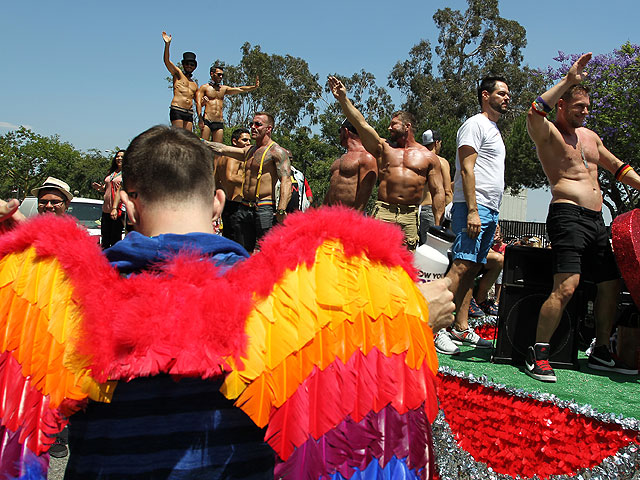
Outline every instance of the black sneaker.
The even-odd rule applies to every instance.
[[[49,451],[49,456],[56,458],[62,458],[67,456],[69,452],[68,453],[68,448],[66,444],[59,434],[58,434],[54,443],[50,446]]]
[[[531,346],[528,348],[527,355],[525,362],[525,372],[533,378],[540,381],[553,383],[557,381],[555,374],[548,361],[549,355],[549,344],[543,343],[536,343],[535,346]]]
[[[614,354],[610,352],[606,345],[600,345],[595,347],[594,347],[588,359],[587,366],[592,369],[604,371],[610,371],[628,375],[638,375],[638,369],[634,369],[626,365]]]

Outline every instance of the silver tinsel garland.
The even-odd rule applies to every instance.
[[[458,445],[442,411],[440,411],[433,425],[434,444],[439,475],[442,480],[472,480],[487,479],[491,480],[540,479],[535,475],[531,477],[511,476],[494,472],[487,464],[475,461],[473,457]],[[634,418],[628,418],[609,413],[600,413],[590,405],[580,405],[575,402],[562,400],[552,394],[536,392],[528,392],[520,388],[511,387],[491,381],[485,376],[476,377],[472,374],[457,371],[442,365],[438,372],[444,375],[452,376],[521,398],[528,398],[550,403],[578,414],[593,418],[602,422],[619,424],[624,429],[635,430],[640,438],[640,421]],[[601,464],[593,468],[581,470],[572,475],[554,475],[547,477],[551,480],[640,480],[640,447],[635,443],[622,448],[614,455],[603,460]]]

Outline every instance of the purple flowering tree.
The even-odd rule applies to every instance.
[[[628,43],[610,53],[594,56],[586,68],[588,76],[585,82],[590,90],[591,108],[585,125],[598,134],[608,149],[620,159],[640,171],[640,45]],[[640,193],[616,181],[612,174],[601,169],[599,179],[605,203],[613,217],[639,206]],[[580,55],[560,53],[555,59],[561,65],[557,68],[549,67],[544,73],[553,84],[563,76]]]

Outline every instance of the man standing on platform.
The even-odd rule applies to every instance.
[[[422,199],[426,183],[432,195],[435,219],[441,219],[444,211],[444,193],[438,157],[418,143],[414,138],[415,118],[411,113],[403,111],[393,112],[391,123],[388,129],[390,133],[390,142],[382,139],[368,123],[347,97],[346,88],[339,79],[329,76],[329,85],[334,96],[338,101],[346,117],[356,129],[365,149],[377,159],[379,180],[378,198],[374,211],[374,218],[399,225],[403,230],[405,237],[405,243],[410,250],[415,250],[418,243],[418,207]]]
[[[207,83],[198,88],[196,95],[196,102],[199,118],[199,126],[201,130],[201,138],[208,140],[213,136],[212,140],[216,142],[222,142],[223,138],[223,110],[224,96],[249,92],[259,87],[259,79],[257,76],[255,85],[236,87],[230,87],[222,84],[224,72],[222,67],[214,64],[210,69],[211,80]]]
[[[183,71],[170,61],[169,47],[172,39],[172,37],[163,31],[162,34],[165,44],[163,57],[165,65],[172,76],[173,86],[173,97],[170,108],[170,120],[172,125],[192,131],[193,125],[193,103],[198,87],[196,82],[192,80],[192,73],[197,68],[196,55],[192,52],[184,52],[182,62]]]
[[[217,142],[204,142],[216,152],[245,162],[244,182],[242,195],[243,199],[242,204],[238,209],[241,225],[241,243],[247,251],[251,252],[256,248],[256,243],[274,224],[283,222],[286,215],[286,209],[292,194],[291,175],[291,167],[288,152],[271,139],[274,122],[273,116],[265,112],[257,112],[251,123],[251,138],[255,141],[255,145],[241,148],[228,146]],[[278,199],[274,199],[275,186],[278,179],[282,182]]]
[[[547,231],[552,246],[554,279],[552,292],[540,309],[535,344],[527,352],[526,373],[537,380],[555,382],[557,377],[549,364],[549,342],[560,322],[564,310],[578,285],[582,274],[593,278],[597,285],[597,297],[595,305],[596,331],[596,343],[587,364],[590,368],[627,374],[637,374],[638,370],[625,366],[609,351],[609,340],[615,314],[620,286],[619,275],[602,215],[602,195],[598,181],[598,165],[616,175],[615,179],[640,190],[640,178],[633,169],[609,152],[597,134],[583,126],[590,104],[588,89],[579,83],[585,78],[583,70],[591,58],[591,52],[579,57],[561,81],[537,98],[528,112],[527,125],[529,134],[536,145],[538,156],[551,188],[552,198],[547,219]],[[546,116],[557,103],[557,113],[555,122],[548,121]]]
[[[456,319],[450,332],[440,331],[436,339],[436,349],[442,353],[457,353],[457,345],[467,344],[481,348],[490,348],[492,344],[475,333],[468,323],[468,314],[474,280],[481,268],[493,243],[504,186],[505,147],[496,123],[502,114],[506,113],[510,99],[509,89],[505,79],[498,76],[489,76],[482,80],[477,90],[481,112],[469,118],[457,132],[456,170],[454,180],[454,194],[452,212],[452,228],[457,237],[452,248],[454,261],[447,276],[452,280],[451,286],[456,306]]]
[[[377,166],[376,159],[365,149],[355,128],[346,118],[340,128],[340,143],[348,151],[332,163],[330,185],[324,200],[324,205],[332,205],[341,204],[363,212],[377,180]]]
[[[238,217],[238,213],[242,200],[242,188],[244,176],[244,163],[235,158],[221,155],[215,157],[215,177],[216,187],[222,189],[225,193],[226,199],[222,213],[222,221],[223,227],[222,232],[225,237],[240,243],[240,220]],[[232,147],[243,148],[251,145],[251,139],[249,130],[245,128],[238,128],[233,131],[231,138]]]

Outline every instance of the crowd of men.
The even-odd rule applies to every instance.
[[[426,241],[429,226],[443,224],[446,205],[451,202],[451,226],[456,236],[452,249],[453,262],[448,273],[456,307],[455,322],[437,331],[435,345],[440,353],[452,355],[459,353],[459,345],[467,344],[479,348],[490,348],[492,344],[475,333],[468,323],[469,312],[477,311],[497,315],[497,304],[488,298],[488,291],[501,272],[502,255],[492,250],[504,188],[505,147],[497,122],[509,110],[510,96],[507,78],[491,76],[483,78],[477,90],[480,113],[467,119],[458,131],[456,141],[455,176],[451,183],[449,162],[438,155],[443,141],[436,130],[424,131],[421,144],[415,140],[417,119],[408,111],[394,111],[388,130],[390,139],[382,139],[349,99],[344,84],[332,75],[327,81],[346,118],[340,128],[340,143],[348,151],[331,165],[329,189],[324,200],[325,205],[343,204],[363,212],[377,181],[378,191],[372,215],[379,220],[396,224],[403,229],[406,247],[412,250]],[[541,308],[536,335],[528,352],[525,372],[537,380],[555,382],[556,376],[549,364],[550,340],[583,273],[594,279],[598,286],[595,315],[598,322],[596,344],[587,362],[590,368],[635,374],[638,370],[623,365],[609,349],[609,341],[620,285],[619,276],[602,217],[602,196],[598,182],[598,165],[615,174],[617,179],[635,188],[640,187],[640,177],[605,148],[597,135],[583,126],[589,103],[588,90],[580,84],[583,70],[591,57],[588,53],[577,61],[563,80],[534,101],[528,115],[527,127],[551,187],[552,197],[547,224],[553,250],[554,282],[552,293]],[[290,194],[291,156],[270,138],[275,126],[273,117],[265,112],[257,112],[251,123],[250,137],[254,144],[232,141],[233,147],[217,142],[205,142],[226,159],[218,163],[226,166],[220,184],[233,183],[233,190],[225,192],[234,202],[228,215],[228,234],[250,251],[271,226],[283,220]],[[247,92],[259,86],[257,79],[256,86],[220,89],[215,111],[221,118],[223,94]],[[222,70],[213,66],[211,84],[200,89],[206,96],[213,97],[212,86],[220,83]],[[179,75],[174,75],[174,101],[185,92]],[[557,103],[557,119],[550,123],[545,117]],[[278,197],[273,198],[277,181],[283,182]],[[474,281],[482,273],[474,299]],[[195,101],[200,111],[202,95],[195,95]],[[165,49],[165,62],[168,66],[168,42]],[[594,272],[594,264],[607,265]]]
[[[323,204],[344,205],[363,212],[377,181],[378,194],[372,216],[403,229],[406,247],[412,250],[425,238],[425,225],[443,223],[445,204],[452,200],[451,225],[456,237],[452,247],[453,261],[445,281],[429,286],[424,294],[439,314],[429,318],[438,352],[455,355],[462,344],[486,349],[492,344],[475,333],[467,321],[473,283],[493,246],[504,185],[505,148],[497,123],[509,107],[510,95],[507,79],[497,76],[484,77],[477,90],[480,112],[466,120],[458,131],[453,188],[447,160],[438,155],[442,140],[432,129],[424,133],[422,145],[415,140],[417,119],[408,111],[393,112],[387,140],[380,137],[349,99],[344,85],[336,77],[329,77],[329,85],[346,118],[340,128],[340,143],[347,151],[332,164],[329,190]],[[222,143],[222,110],[224,95],[250,91],[260,85],[234,88],[221,85],[223,70],[217,66],[211,68],[212,81],[200,88],[190,79],[196,64],[194,53],[184,53],[181,70],[168,60],[171,37],[163,32],[165,64],[173,76],[174,94],[169,115],[174,128],[154,127],[135,138],[124,155],[122,199],[135,232],[133,240],[122,240],[113,249],[132,249],[130,255],[140,255],[138,242],[154,242],[165,233],[179,234],[178,243],[189,241],[192,232],[213,233],[212,220],[222,215],[224,235],[243,246],[230,242],[221,246],[211,239],[197,240],[204,253],[210,248],[239,260],[256,248],[261,237],[275,224],[284,221],[292,190],[291,154],[271,139],[276,121],[268,112],[255,112],[249,128],[234,130],[230,146]],[[640,176],[606,149],[597,134],[582,126],[589,109],[589,92],[581,83],[591,54],[585,54],[573,65],[566,76],[533,102],[526,124],[551,188],[552,196],[547,223],[553,254],[553,290],[540,311],[536,337],[531,342],[524,372],[539,381],[557,381],[549,362],[549,341],[582,275],[593,277],[599,289],[594,313],[597,324],[596,344],[587,361],[590,368],[637,375],[638,370],[623,365],[610,350],[609,341],[620,284],[619,276],[601,215],[602,197],[598,181],[598,166],[610,171],[619,181],[640,190]],[[225,460],[246,469],[244,458],[254,458],[254,478],[273,475],[259,432],[245,428],[236,451]],[[71,198],[68,185],[51,177],[36,192],[39,211],[63,212]],[[101,445],[93,441],[74,461],[70,471],[82,476],[100,469],[123,471],[108,454],[99,466],[96,462]],[[144,387],[183,406],[184,399],[170,380],[139,381],[126,389],[133,399]],[[111,413],[94,408],[84,418],[83,435],[91,435]],[[149,453],[149,464],[165,463],[172,469],[174,460],[161,448]],[[192,134],[194,101],[203,127],[201,142]],[[1,204],[4,215],[14,212],[15,202]],[[552,123],[545,117],[556,105],[557,119]],[[192,387],[213,395],[211,387],[198,384]],[[214,162],[202,160],[211,157],[211,150],[217,154]],[[184,435],[201,435],[193,430]]]

